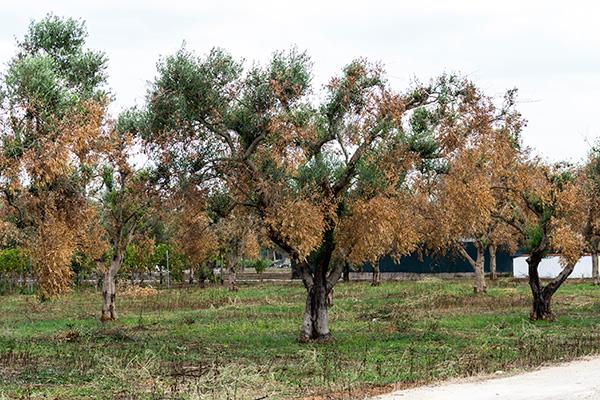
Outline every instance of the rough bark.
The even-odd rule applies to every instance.
[[[477,252],[475,261],[468,253],[460,242],[457,246],[458,250],[469,263],[473,269],[474,273],[474,293],[481,293],[486,292],[487,289],[485,281],[484,262],[485,261],[484,254],[484,249],[482,244],[478,241],[474,242]]]
[[[102,286],[102,293],[103,301],[101,317],[101,321],[104,322],[118,319],[117,318],[115,298],[116,300],[116,289],[115,278],[121,265],[122,257],[117,255],[111,260],[111,264],[108,270],[104,274]]]
[[[307,297],[305,307],[303,323],[301,327],[300,338],[300,342],[306,342],[314,340],[318,341],[327,340],[330,336],[328,324],[327,285],[320,282],[311,286],[307,290]]]
[[[379,286],[381,282],[381,277],[380,270],[378,262],[374,262],[372,265],[373,272],[372,273],[372,280],[371,285],[374,286]]]
[[[550,281],[546,286],[542,286],[539,276],[538,269],[540,263],[543,257],[541,251],[533,251],[527,259],[529,278],[529,283],[533,297],[532,308],[530,319],[535,320],[542,320],[553,321],[555,318],[551,308],[551,301],[554,294],[573,271],[575,264],[565,266],[558,276]]]
[[[328,324],[328,296],[341,276],[343,271],[343,264],[339,263],[331,263],[331,260],[334,248],[333,231],[328,231],[325,235],[324,243],[319,252],[319,257],[312,272],[307,262],[297,262],[298,268],[307,292],[303,322],[301,326],[299,339],[301,342],[316,341],[328,341],[331,337]]]
[[[497,264],[496,259],[496,255],[497,249],[495,244],[490,244],[488,250],[489,248],[490,264],[490,279],[494,281],[497,280],[497,270],[496,268]]]
[[[236,277],[236,266],[237,262],[236,258],[232,257],[231,256],[228,260],[228,277],[227,275],[228,283],[228,290],[231,291],[237,291],[238,289]]]

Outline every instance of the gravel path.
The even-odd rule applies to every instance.
[[[517,375],[475,380],[468,380],[399,391],[373,398],[379,400],[520,400],[600,400],[600,358],[588,358],[555,366],[542,368],[538,370]]]

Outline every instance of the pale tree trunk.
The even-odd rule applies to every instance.
[[[495,281],[498,277],[497,274],[497,264],[496,257],[497,249],[495,244],[491,244],[489,245],[490,267],[490,276],[491,280]]]
[[[235,257],[229,257],[228,260],[228,277],[227,275],[228,283],[228,290],[231,291],[237,291],[238,289],[236,277],[236,270],[237,258]]]
[[[378,261],[377,261],[373,263],[372,262],[372,267],[373,271],[372,276],[372,280],[371,285],[374,286],[379,286],[381,282],[380,268],[379,267]]]
[[[189,271],[188,284],[191,285],[192,285],[194,280],[194,269],[192,268],[191,267]]]
[[[114,320],[117,318],[115,299],[116,297],[116,291],[115,278],[121,265],[122,257],[118,255],[111,260],[111,264],[107,271],[104,274],[102,289],[102,293],[103,301],[101,319],[102,322]]]
[[[484,264],[484,257],[478,255],[476,262],[476,266],[474,267],[475,271],[475,280],[474,293],[481,293],[486,292],[487,288],[485,281]],[[482,254],[484,252],[478,249],[478,253],[481,251]]]
[[[474,281],[474,293],[481,293],[486,292],[487,289],[485,281],[484,262],[485,261],[484,254],[484,248],[482,244],[478,241],[474,242],[477,251],[477,255],[475,260],[470,256],[461,243],[457,245],[458,250],[469,263],[473,269],[475,278]]]

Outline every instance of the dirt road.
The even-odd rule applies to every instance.
[[[394,392],[390,394],[377,397],[376,400],[521,400],[600,400],[600,358],[589,358],[555,366],[542,368],[538,370],[517,375],[476,380],[469,380]]]

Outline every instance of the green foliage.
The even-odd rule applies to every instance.
[[[381,69],[372,66],[365,59],[359,59],[352,62],[345,67],[343,71],[342,76],[339,80],[339,84],[328,88],[328,96],[322,107],[321,111],[328,121],[336,123],[341,123],[341,117],[349,111],[356,112],[360,111],[367,104],[368,96],[372,90],[381,88],[385,82],[383,78]]]
[[[46,56],[52,60],[52,68],[61,79],[61,84],[70,90],[70,94],[79,96],[79,100],[95,98],[99,99],[107,94],[100,89],[106,82],[107,77],[105,72],[107,59],[103,52],[95,52],[84,48],[87,37],[87,30],[83,21],[70,18],[63,18],[50,14],[43,19],[30,24],[28,33],[22,41],[18,43],[20,52],[17,58]]]
[[[269,81],[277,83],[277,87],[273,88],[278,99],[287,106],[295,102],[305,95],[310,88],[312,77],[311,73],[312,65],[310,58],[306,52],[300,52],[296,47],[288,51],[279,51],[274,54],[268,68],[269,72]]]
[[[208,215],[213,221],[217,221],[227,216],[229,211],[232,206],[233,200],[226,191],[216,190],[208,196],[208,202],[207,211]]]
[[[436,158],[438,155],[439,145],[435,139],[435,135],[433,130],[436,122],[434,115],[430,111],[425,108],[420,108],[415,110],[410,119],[410,132],[406,140],[407,140],[410,150],[418,154],[422,157],[426,159]]]
[[[134,243],[128,245],[126,249],[125,256],[123,261],[123,265],[120,271],[124,273],[137,272],[148,272],[152,268],[153,264],[153,259],[152,254],[148,254],[146,250],[141,248]]]
[[[40,135],[51,134],[57,127],[57,122],[68,112],[82,110],[83,101],[93,100],[103,103],[109,99],[105,89],[107,77],[105,73],[107,59],[103,53],[84,49],[87,33],[83,22],[68,18],[47,15],[43,20],[32,22],[24,39],[18,42],[18,52],[9,63],[0,85],[1,98],[5,99],[0,104],[6,107],[5,112],[10,115],[10,134],[4,134],[2,138],[4,155],[13,158],[20,157],[26,149],[38,144]]]
[[[196,134],[203,135],[194,129],[198,122],[219,123],[233,97],[228,94],[234,81],[239,78],[242,66],[223,50],[215,48],[203,59],[197,57],[191,52],[183,48],[174,55],[161,60],[158,65],[158,76],[151,88],[148,96],[152,99],[149,105],[149,133],[171,131],[184,137]]]
[[[299,167],[296,181],[298,190],[300,190],[305,187],[311,187],[320,186],[324,183],[332,183],[335,178],[341,171],[342,166],[341,162],[334,157],[326,153],[320,153]]]
[[[72,258],[71,264],[71,268],[75,276],[75,283],[77,286],[80,282],[79,281],[82,275],[97,272],[97,262],[86,255],[78,251]],[[106,263],[108,255],[104,255],[102,262]]]
[[[189,268],[189,263],[185,255],[176,251],[169,245],[164,243],[160,243],[155,246],[151,259],[152,259],[152,264],[160,267],[165,271],[168,269],[174,281],[181,281],[183,276],[183,270]]]
[[[375,151],[373,151],[371,157],[365,157],[357,164],[357,186],[355,191],[355,195],[361,196],[368,198],[384,191],[387,186],[385,171],[382,171],[377,162],[371,162],[376,156]]]
[[[148,122],[146,121],[147,113],[135,107],[133,107],[120,112],[115,122],[115,127],[116,131],[120,134],[129,133],[135,133],[143,131]]]
[[[15,104],[26,104],[32,109],[40,112],[43,119],[47,119],[61,115],[74,104],[69,92],[62,86],[62,81],[54,59],[47,55],[29,55],[17,59],[11,64],[6,75],[6,83],[11,102]]]
[[[525,227],[525,232],[524,230],[526,242],[525,244],[528,251],[532,251],[532,250],[537,248],[541,243],[544,235],[542,226],[538,224],[530,224]]]
[[[10,248],[6,249],[0,250],[0,273],[24,273],[28,272],[28,257],[22,249],[18,248]]]
[[[562,162],[564,163],[559,163],[554,166],[554,170],[551,177],[552,183],[556,186],[559,191],[562,190],[565,184],[572,182],[575,178],[574,170],[572,165],[568,163]]]
[[[256,272],[256,273],[260,274],[262,273],[272,265],[272,261],[268,259],[263,258],[259,258],[257,259],[245,259],[240,262],[245,268],[254,268]]]

